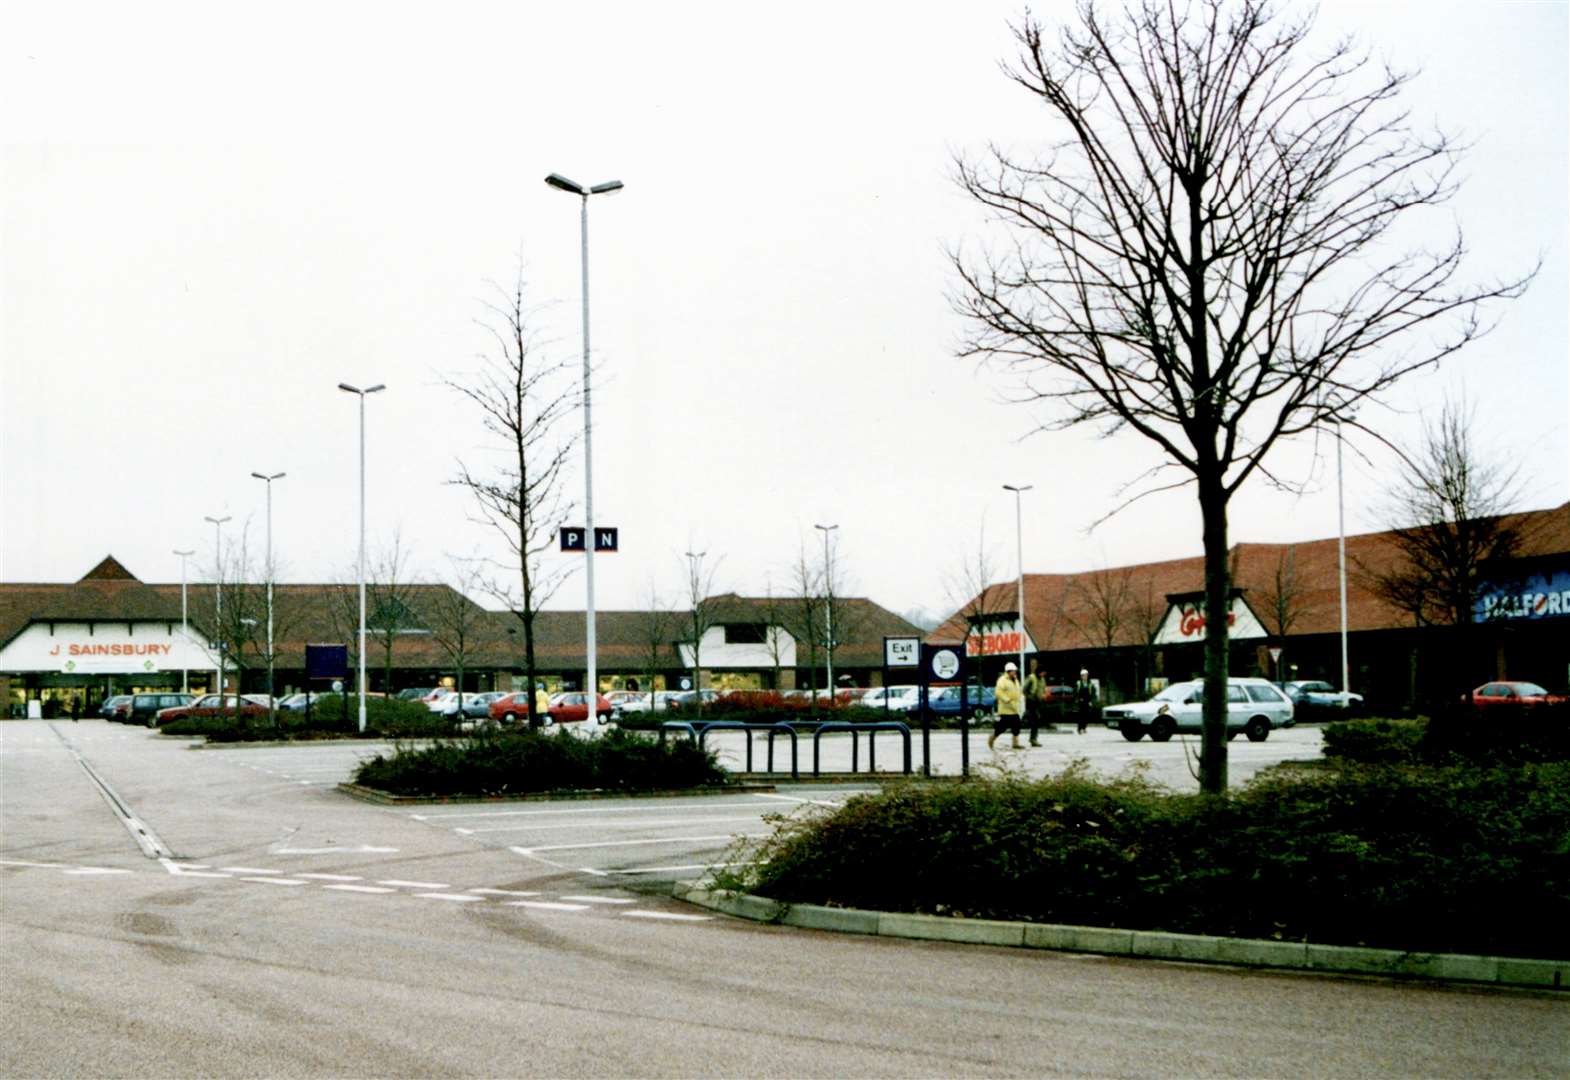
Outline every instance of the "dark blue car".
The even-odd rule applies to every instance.
[[[957,718],[960,711],[959,687],[955,686],[930,687],[928,698],[928,711],[936,718]],[[993,713],[995,706],[995,692],[993,688],[972,685],[967,688],[966,698],[971,716]]]

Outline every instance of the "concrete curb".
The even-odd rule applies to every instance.
[[[772,793],[777,789],[771,784],[747,784],[691,789],[678,789],[647,791],[626,791],[610,789],[573,789],[511,794],[452,796],[396,794],[352,783],[347,782],[336,785],[336,790],[359,800],[380,805],[411,805],[463,803],[530,802],[534,801],[621,798],[636,799],[731,795],[749,793]]]
[[[712,889],[691,881],[674,883],[673,896],[689,903],[740,918],[805,928],[911,939],[1043,949],[1149,959],[1165,959],[1235,966],[1377,976],[1408,980],[1466,983],[1570,991],[1570,961],[1408,952],[1393,950],[1094,927],[958,918],[785,903],[758,896]]]

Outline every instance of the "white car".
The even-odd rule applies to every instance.
[[[1201,733],[1203,720],[1203,680],[1194,680],[1171,684],[1148,701],[1103,707],[1102,716],[1107,727],[1118,730],[1129,741],[1137,741],[1148,734],[1154,742],[1166,742],[1176,733]],[[1289,697],[1273,684],[1263,678],[1229,678],[1227,733],[1229,739],[1241,732],[1252,742],[1265,741],[1272,729],[1291,727],[1294,722],[1294,706]]]
[[[876,688],[868,692],[858,703],[864,707],[884,710],[894,713],[904,713],[917,711],[920,703],[920,687],[911,685],[902,685],[883,688]]]
[[[1281,687],[1296,705],[1325,709],[1346,710],[1353,713],[1360,712],[1363,704],[1363,696],[1356,693],[1344,693],[1336,690],[1330,683],[1320,680],[1289,681]]]

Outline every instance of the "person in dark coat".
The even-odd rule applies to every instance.
[[[1081,669],[1078,680],[1075,685],[1073,698],[1077,724],[1077,732],[1083,735],[1096,716],[1099,697],[1095,683],[1090,680],[1088,669]]]

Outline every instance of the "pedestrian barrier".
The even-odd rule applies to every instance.
[[[896,721],[861,723],[830,721],[818,725],[813,738],[813,776],[820,775],[820,741],[823,734],[845,731],[852,733],[852,773],[859,772],[859,733],[866,732],[869,737],[869,772],[876,772],[875,745],[875,734],[880,731],[900,732],[903,743],[903,772],[908,776],[912,770],[911,734],[908,725]]]
[[[791,742],[791,779],[799,779],[799,758],[798,733],[792,724],[781,722],[767,724],[732,721],[666,721],[661,724],[659,735],[660,745],[664,744],[666,730],[684,731],[692,737],[701,751],[709,731],[719,730],[741,730],[747,732],[746,745],[746,772],[754,773],[753,741],[752,732],[762,731],[767,733],[766,771],[772,773],[774,769],[774,740],[777,735],[788,735]],[[907,773],[908,769],[908,749],[907,745]]]

